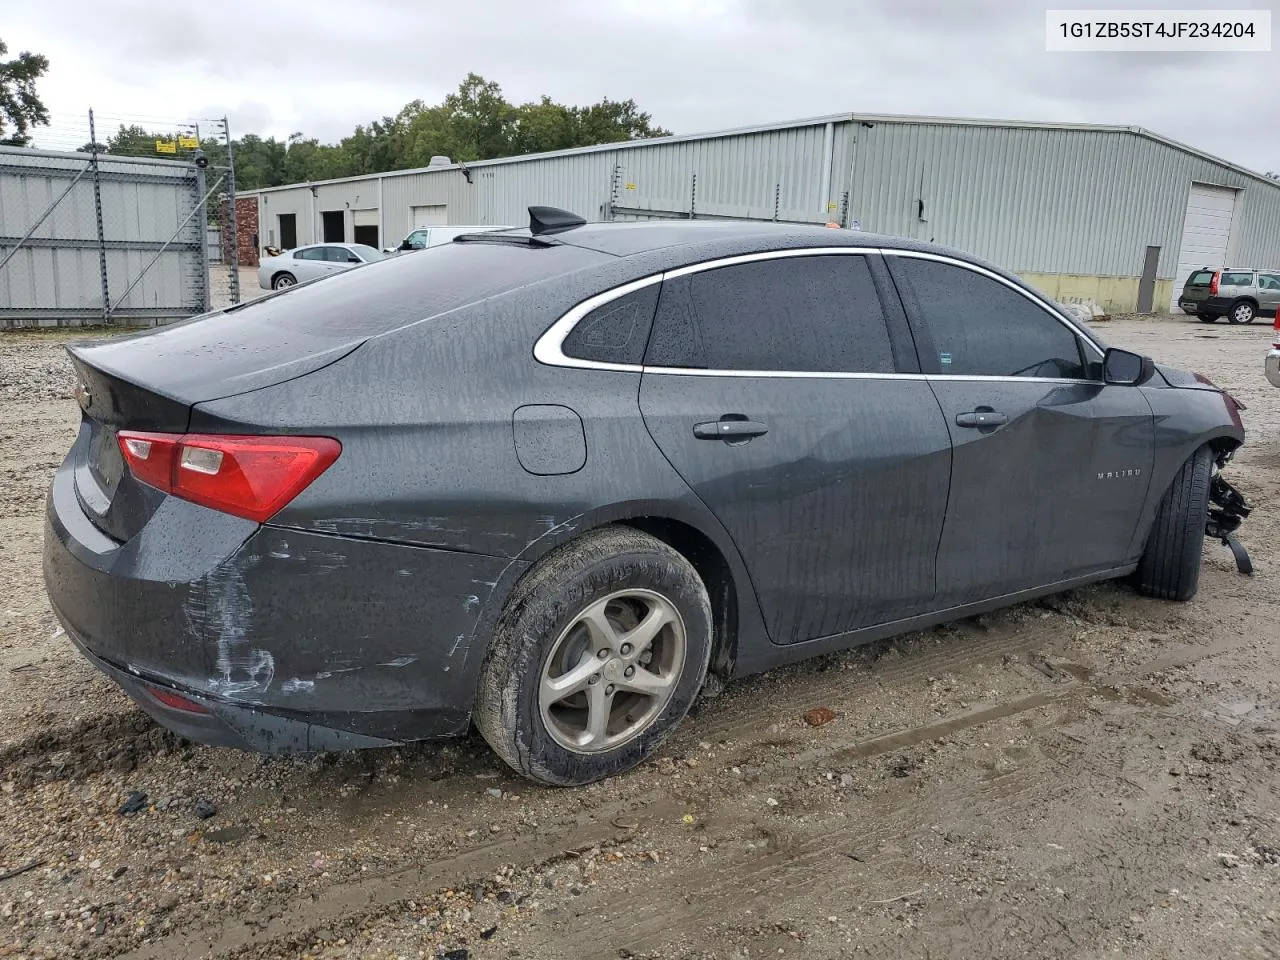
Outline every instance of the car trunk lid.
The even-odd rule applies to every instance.
[[[121,429],[178,434],[186,433],[193,405],[276,384],[313,372],[352,352],[364,337],[308,336],[297,331],[258,325],[248,328],[232,313],[185,323],[150,334],[68,346],[68,351],[77,379],[76,397],[82,409],[82,440],[75,448],[73,465],[77,498],[95,527],[121,543],[137,535],[166,496],[133,477],[126,467],[117,440]]]

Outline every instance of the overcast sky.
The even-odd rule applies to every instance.
[[[360,123],[395,112],[412,98],[437,103],[471,70],[500,83],[509,100],[520,102],[546,94],[566,104],[633,98],[661,125],[683,134],[840,112],[872,112],[1141,125],[1257,170],[1280,170],[1280,54],[1093,54],[1045,52],[1044,22],[1044,4],[1015,0],[357,0],[176,2],[172,0],[12,0],[0,21],[0,36],[14,52],[27,49],[48,55],[52,67],[38,88],[56,121],[39,145],[67,148],[85,140],[82,116],[89,106],[112,120],[230,115],[233,131],[283,137],[296,130],[332,142]],[[1267,8],[1270,0],[1192,1],[1184,6]],[[1153,3],[1094,0],[1079,7],[1153,7]]]

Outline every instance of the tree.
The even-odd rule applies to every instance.
[[[666,135],[633,100],[613,101],[607,98],[584,107],[559,104],[547,97],[517,106],[507,101],[499,85],[472,73],[441,104],[429,105],[419,98],[405,105],[397,114],[362,124],[336,144],[325,144],[298,131],[283,141],[249,134],[234,142],[237,189],[244,190],[427,166],[432,156],[444,155],[459,163]],[[179,133],[148,130],[139,126],[123,126],[100,147],[109,154],[182,159],[188,152],[180,148],[173,157],[156,152],[155,140],[174,141]],[[226,143],[206,138],[199,143],[212,169],[226,165]]]
[[[16,146],[26,146],[30,141],[32,127],[50,124],[49,113],[35,92],[35,81],[47,72],[49,64],[45,56],[23,51],[15,59],[7,61],[2,59],[8,52],[8,46],[0,39],[0,143]],[[9,127],[13,127],[13,133],[6,135]]]

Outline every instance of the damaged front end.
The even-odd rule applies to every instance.
[[[1235,536],[1235,532],[1252,511],[1243,495],[1222,476],[1221,470],[1231,458],[1231,452],[1220,454],[1215,463],[1209,486],[1209,497],[1210,503],[1205,529],[1205,537],[1219,541],[1231,550],[1240,573],[1251,576],[1253,567],[1247,551]]]
[[[1205,536],[1219,541],[1231,550],[1240,573],[1251,576],[1253,570],[1252,563],[1246,550],[1234,535],[1243,520],[1248,517],[1251,509],[1240,492],[1225,480],[1218,472],[1210,480],[1210,505],[1205,530]]]

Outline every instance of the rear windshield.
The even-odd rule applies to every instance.
[[[342,343],[386,333],[404,326],[533,283],[614,259],[600,253],[566,245],[535,247],[524,245],[476,243],[442,245],[420,255],[387,258],[357,270],[348,271],[264,297],[227,313],[210,315],[201,321],[229,328],[242,324],[252,328],[269,327]]]
[[[1197,271],[1190,276],[1187,282],[1190,285],[1202,285],[1206,286],[1211,283],[1212,275],[1212,271]]]

